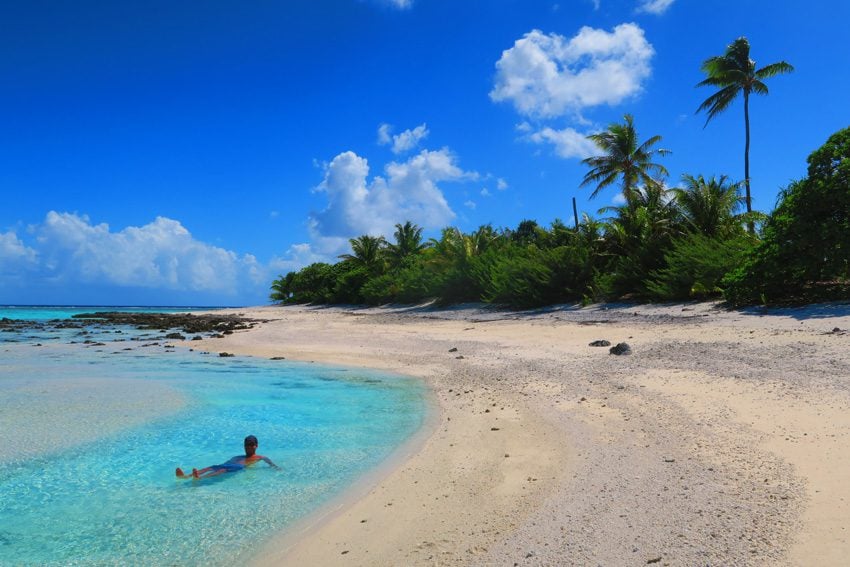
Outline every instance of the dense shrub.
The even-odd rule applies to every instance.
[[[369,270],[366,266],[360,265],[355,265],[349,262],[341,262],[335,265],[335,270],[333,274],[334,282],[329,298],[322,302],[327,303],[360,303],[364,300],[361,291],[364,285],[369,281],[370,275]]]
[[[724,295],[732,303],[738,305],[759,302],[782,302],[845,298],[850,297],[850,168],[850,127],[836,133],[820,148],[808,157],[808,177],[790,185],[783,193],[777,207],[765,223],[762,242],[743,263],[726,277]]]
[[[272,297],[287,303],[297,303],[328,302],[332,297],[332,291],[336,281],[334,274],[334,266],[326,263],[315,263],[309,265],[297,272],[291,272],[284,277],[274,282]]]
[[[489,251],[482,256],[474,271],[476,277],[484,290],[483,299],[488,302],[522,308],[542,305],[553,302],[555,292],[553,288],[552,271],[547,253],[533,245],[513,246],[501,251]]]
[[[725,274],[737,266],[746,253],[752,250],[756,240],[746,235],[726,239],[706,236],[700,233],[693,233],[674,241],[672,247],[664,256],[666,267],[653,272],[643,285],[652,299],[667,300],[701,298],[721,294],[720,283]]]

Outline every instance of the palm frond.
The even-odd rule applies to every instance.
[[[696,112],[698,113],[705,110],[708,114],[705,125],[717,115],[728,109],[731,104],[735,99],[741,90],[741,86],[733,84],[724,88],[707,98],[698,108]]]
[[[779,62],[767,65],[755,71],[754,76],[758,79],[766,79],[781,74],[789,73],[794,71],[794,67],[785,61],[781,61]]]

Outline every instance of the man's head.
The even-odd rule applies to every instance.
[[[258,446],[258,441],[256,437],[252,435],[248,435],[244,440],[244,445],[246,456],[250,457],[254,455]]]

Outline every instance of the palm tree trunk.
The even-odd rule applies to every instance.
[[[744,93],[744,105],[745,127],[745,154],[744,158],[745,164],[745,179],[746,205],[747,213],[752,213],[750,184],[749,163],[750,131],[748,105],[749,92],[745,90]],[[754,235],[754,223],[750,220],[747,224],[749,233]]]

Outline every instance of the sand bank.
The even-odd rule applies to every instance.
[[[258,554],[258,564],[325,565],[843,565],[850,550],[847,534],[850,524],[850,362],[850,305],[769,311],[726,312],[713,304],[668,306],[563,308],[517,313],[471,307],[439,311],[424,309],[259,308],[239,311],[268,321],[251,330],[191,345],[212,350],[377,368],[422,377],[431,387],[440,408],[430,435],[389,469],[371,477],[348,499],[298,534],[273,541]],[[617,357],[587,344],[596,339],[630,343],[634,354]]]
[[[183,395],[163,383],[140,379],[99,377],[95,378],[69,378],[60,374],[55,376],[40,376],[36,379],[5,379],[0,390],[0,434],[10,442],[0,444],[0,465],[17,463],[105,438],[115,433],[133,428],[156,418],[175,413],[185,406],[186,401]]]

